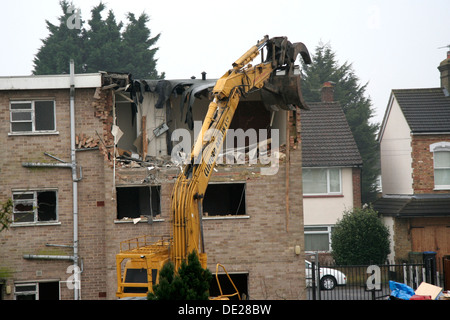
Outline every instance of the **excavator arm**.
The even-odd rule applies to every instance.
[[[193,147],[189,162],[178,177],[173,189],[171,210],[173,215],[173,246],[171,259],[175,264],[176,271],[191,251],[197,252],[203,267],[206,268],[206,254],[204,248],[202,226],[202,202],[217,158],[221,150],[223,140],[230,125],[241,97],[254,90],[261,89],[264,101],[269,103],[271,107],[281,108],[285,110],[292,110],[296,107],[308,109],[302,97],[300,87],[300,75],[294,74],[294,63],[299,53],[302,57],[305,63],[309,64],[311,60],[307,49],[303,43],[290,43],[286,37],[269,38],[266,36],[231,65],[234,67],[224,74],[217,82],[212,92],[214,98],[210,104],[199,135]],[[262,58],[262,62],[254,66],[250,64],[259,54],[264,55],[264,48],[267,56]]]
[[[190,160],[178,177],[173,188],[171,203],[173,233],[171,239],[162,238],[155,241],[144,236],[122,242],[120,253],[116,254],[117,288],[116,296],[120,298],[141,296],[145,297],[157,281],[158,272],[169,259],[175,264],[175,270],[178,270],[182,263],[191,252],[195,251],[198,255],[203,268],[207,266],[206,255],[203,242],[202,213],[203,199],[217,158],[221,150],[223,140],[230,125],[241,97],[255,90],[260,90],[263,103],[272,110],[293,110],[297,107],[308,109],[302,97],[300,87],[300,75],[295,74],[295,61],[299,53],[307,65],[311,60],[308,51],[302,43],[291,43],[284,37],[268,38],[267,35],[232,64],[232,68],[219,79],[212,91],[213,99],[210,104],[199,135],[191,151]],[[249,63],[260,54],[262,62],[254,66]],[[122,275],[122,265],[126,260],[125,270]]]

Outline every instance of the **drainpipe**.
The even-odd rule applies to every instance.
[[[72,169],[73,191],[73,251],[74,273],[75,286],[74,287],[74,300],[80,300],[80,288],[81,284],[80,279],[78,250],[78,186],[77,184],[79,180],[77,176],[76,154],[75,143],[75,108],[74,104],[75,94],[74,71],[74,61],[72,58],[70,61],[70,118],[71,140],[71,161]]]

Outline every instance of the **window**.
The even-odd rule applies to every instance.
[[[160,197],[160,186],[141,186],[137,187],[116,187],[117,201],[117,219],[130,218],[138,218],[141,216],[150,216],[155,217],[161,214]]]
[[[13,192],[13,223],[33,223],[57,221],[57,200],[56,191],[26,191],[22,192]]]
[[[312,169],[304,168],[302,173],[303,179],[303,194],[306,195],[341,194],[341,169],[337,168],[329,168],[331,169],[324,168]]]
[[[203,212],[204,216],[209,216],[244,215],[246,214],[245,197],[245,183],[228,183],[220,184],[212,183],[208,185],[203,202]]]
[[[305,251],[330,251],[331,237],[332,226],[304,226],[305,242]]]
[[[11,101],[10,106],[11,133],[29,133],[52,132],[56,131],[54,101],[50,100],[37,100],[35,101]]]
[[[55,281],[51,282],[27,283],[20,284],[16,284],[14,294],[16,300],[59,300],[60,293],[59,292],[59,283]]]
[[[434,179],[435,189],[450,189],[450,142],[438,142],[430,145],[430,151],[434,153]]]

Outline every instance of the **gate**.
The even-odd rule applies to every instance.
[[[427,272],[425,263],[407,264],[363,265],[352,265],[340,266],[334,265],[330,266],[312,262],[307,267],[306,273],[307,295],[308,300],[384,300],[389,299],[390,293],[389,281],[403,283],[415,290],[423,281],[427,282]],[[439,280],[439,276],[435,277]],[[432,283],[438,285],[440,283]]]

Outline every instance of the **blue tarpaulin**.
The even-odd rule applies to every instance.
[[[389,284],[391,292],[391,296],[399,299],[408,300],[415,294],[414,290],[410,287],[402,283],[395,282],[393,281],[389,281]]]

